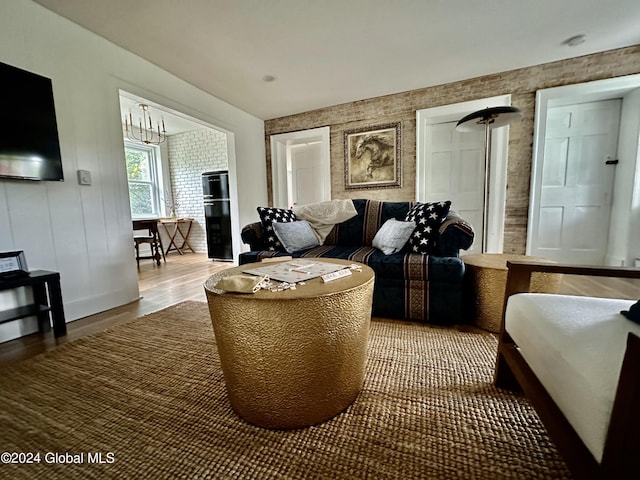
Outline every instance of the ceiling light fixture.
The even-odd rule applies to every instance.
[[[582,34],[581,34],[570,37],[562,43],[564,44],[571,47],[573,47],[579,45],[585,42],[586,40],[586,35]]]
[[[158,145],[166,141],[167,135],[163,117],[157,124],[157,132],[154,130],[153,123],[149,110],[149,106],[143,103],[137,104],[141,110],[142,118],[138,120],[137,135],[134,129],[132,121],[132,115],[130,111],[128,118],[125,114],[125,132],[128,139],[132,141],[137,141],[149,145],[149,144]]]

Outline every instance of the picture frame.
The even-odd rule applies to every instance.
[[[344,154],[345,162],[344,177],[346,190],[357,189],[375,189],[401,186],[401,123],[397,122],[348,130],[344,130]]]
[[[0,252],[0,277],[29,274],[26,259],[23,251],[11,251],[9,252]]]

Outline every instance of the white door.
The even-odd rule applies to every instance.
[[[475,232],[474,244],[465,253],[480,253],[482,246],[482,238],[484,190],[484,131],[464,132],[455,131],[457,121],[432,125],[428,130],[426,141],[430,147],[431,160],[425,164],[424,179],[425,191],[429,192],[429,201],[451,200],[453,209],[467,221],[474,226]]]
[[[482,215],[484,196],[483,188],[484,178],[484,132],[474,132],[462,133],[455,131],[455,125],[463,117],[473,112],[492,106],[511,106],[511,95],[502,95],[416,111],[416,200],[420,202],[439,200],[452,200],[452,208],[474,227],[476,234],[474,243],[469,250],[461,251],[461,255],[469,253],[480,253],[482,249],[483,228]],[[507,167],[509,127],[493,129],[490,133],[488,207],[486,252],[503,253],[505,207],[507,183]]]
[[[302,205],[324,201],[325,200],[323,184],[318,181],[322,176],[324,167],[320,142],[314,142],[312,143],[299,144],[289,146],[288,165],[291,188],[288,197],[290,205]]]
[[[571,264],[603,265],[607,248],[614,180],[621,100],[611,100],[548,108],[543,162],[539,212],[534,212],[534,218],[531,254]]]

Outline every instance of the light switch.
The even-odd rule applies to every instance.
[[[84,170],[77,170],[78,182],[81,185],[91,185],[91,175],[90,171]]]

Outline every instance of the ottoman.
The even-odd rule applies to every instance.
[[[504,305],[504,297],[508,270],[506,265],[507,261],[527,261],[556,263],[546,258],[512,254],[488,254],[468,254],[462,257],[465,267],[464,290],[463,294],[465,315],[477,326],[485,330],[499,334]],[[531,292],[542,293],[556,293],[562,280],[562,275],[534,272],[531,279]]]
[[[340,413],[355,400],[363,384],[375,273],[369,267],[360,264],[362,271],[353,271],[352,275],[326,283],[320,278],[312,279],[292,290],[277,291],[261,290],[252,294],[231,293],[218,290],[214,287],[222,276],[238,274],[246,270],[265,265],[257,263],[224,270],[210,277],[205,284],[210,314],[225,381],[231,406],[240,417],[252,424],[266,428],[289,429],[304,427],[320,423]],[[333,259],[316,260],[349,265],[355,262]]]

